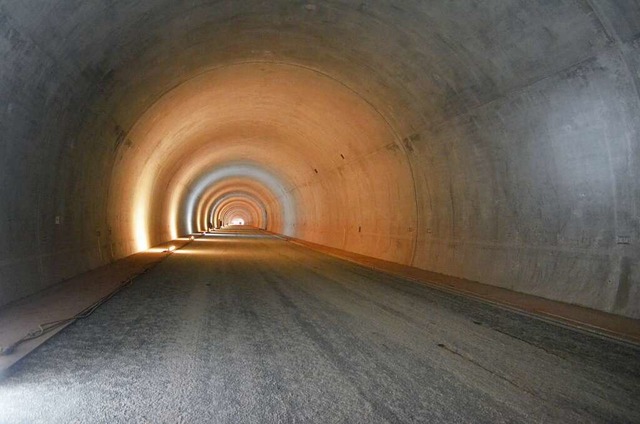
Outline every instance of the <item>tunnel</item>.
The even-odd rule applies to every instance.
[[[49,0],[0,0],[0,348],[0,422],[640,422],[640,151],[640,2],[636,0],[457,0],[453,1],[367,0]]]

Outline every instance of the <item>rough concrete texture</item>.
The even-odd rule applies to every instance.
[[[199,238],[145,274],[86,319],[73,324],[15,366],[0,384],[0,421],[5,423],[114,422],[256,422],[381,423],[386,422],[467,423],[536,422],[558,423],[639,422],[640,368],[638,349],[595,338],[380,273],[268,236],[244,234],[240,236]]]
[[[111,0],[26,2],[21,0],[0,0],[0,199],[0,305],[29,294],[62,279],[209,224],[209,218],[228,220],[239,214],[265,228],[324,245],[636,318],[640,317],[640,174],[640,5],[637,0],[560,0],[549,2],[514,0],[423,2],[393,1],[309,1]],[[215,204],[226,195],[228,205]]]
[[[123,287],[131,283],[134,278],[164,259],[171,254],[170,248],[179,248],[189,243],[190,239],[179,239],[146,251],[123,258],[112,263],[84,273],[52,286],[35,294],[14,302],[0,309],[0,375],[23,357],[27,355],[67,325],[73,322],[72,318],[85,313],[96,305],[105,301]]]

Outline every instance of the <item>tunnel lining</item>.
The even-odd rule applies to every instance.
[[[130,193],[119,193],[121,182],[110,184],[107,178],[123,158],[145,147],[132,132],[136,119],[199,73],[242,62],[260,62],[267,71],[282,62],[322,71],[357,93],[390,123],[375,155],[360,143],[337,143],[331,155],[309,154],[308,167],[293,170],[308,182],[285,187],[305,205],[322,204],[335,195],[345,210],[364,210],[352,220],[320,211],[296,217],[295,235],[322,244],[638,318],[640,270],[637,243],[640,238],[638,180],[639,149],[638,46],[640,7],[634,3],[605,0],[597,3],[562,0],[545,4],[508,0],[488,8],[473,1],[369,4],[363,9],[341,1],[309,10],[292,3],[245,1],[213,6],[205,2],[192,9],[164,0],[131,4],[111,2],[107,14],[101,5],[88,3],[81,8],[62,8],[54,1],[34,7],[21,1],[5,0],[0,9],[4,58],[0,89],[7,106],[1,121],[6,124],[2,168],[0,233],[9,241],[0,243],[0,275],[19,276],[20,285],[5,277],[0,286],[3,303],[136,251],[131,215],[112,207],[130,202]],[[384,196],[362,195],[378,185],[366,177],[383,169],[405,169],[388,179],[413,187],[413,195],[389,183]],[[155,200],[188,159],[176,156],[171,163],[152,163],[159,188],[151,197]],[[371,205],[395,204],[413,216],[394,216],[381,211],[391,221],[416,223],[410,227],[386,226]],[[149,245],[172,237],[166,219],[150,217]],[[264,124],[259,130],[269,133],[265,140],[290,159],[296,152]],[[629,292],[629,302],[618,302],[621,263],[631,263],[623,290]],[[330,216],[327,230],[315,225],[317,216]],[[208,141],[227,144],[227,133]],[[227,150],[225,160],[243,152]],[[283,169],[284,159],[271,165]]]

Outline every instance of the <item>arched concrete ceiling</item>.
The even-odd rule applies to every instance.
[[[255,205],[249,202],[242,200],[232,200],[234,201],[229,201],[222,205],[220,209],[220,215],[222,218],[223,224],[230,225],[238,224],[235,220],[242,219],[242,225],[255,226],[259,223],[260,217],[260,213],[259,209],[255,208]]]
[[[200,199],[195,217],[203,228],[210,222],[214,227],[218,227],[218,214],[220,205],[225,201],[229,199],[242,198],[252,201],[262,212],[262,218],[260,228],[264,229],[268,228],[275,228],[280,226],[284,219],[284,213],[275,197],[269,197],[270,193],[266,187],[255,186],[245,179],[239,178],[231,178],[210,187]]]
[[[202,214],[207,225],[211,224],[210,226],[215,228],[222,221],[223,209],[229,202],[241,201],[247,204],[247,207],[254,211],[255,215],[254,219],[246,224],[262,229],[266,229],[267,227],[269,213],[263,201],[249,193],[234,191],[217,197],[206,207],[202,209]]]
[[[203,173],[214,172],[216,180],[205,176],[196,195],[221,178],[244,175],[267,184],[273,193],[292,209],[281,228],[270,228],[275,231],[305,237],[304,231],[323,231],[321,243],[346,246],[344,231],[348,219],[373,227],[375,221],[385,238],[394,237],[409,240],[408,232],[415,229],[415,205],[410,170],[391,128],[370,104],[335,80],[309,69],[285,64],[251,63],[224,67],[204,73],[176,87],[145,112],[128,134],[132,147],[123,147],[114,169],[112,196],[109,211],[118,217],[129,216],[128,227],[121,228],[125,241],[128,234],[135,234],[134,246],[139,250],[161,241],[150,239],[151,215],[157,216],[160,205],[152,201],[171,197],[174,189],[181,193]],[[306,222],[318,222],[329,219],[334,225],[321,228],[302,229]],[[410,221],[399,234],[389,234],[396,223],[404,219]],[[193,206],[187,202],[187,211],[179,211],[190,219],[194,213]],[[228,163],[252,162],[236,169]],[[405,260],[411,259],[410,245],[405,248]],[[166,212],[167,219],[173,220],[172,209],[180,206],[176,205]],[[382,172],[394,177],[380,179]],[[367,204],[376,204],[375,208],[361,207]],[[113,223],[114,229],[120,221],[117,217]],[[400,204],[406,205],[403,211],[397,208]]]
[[[0,78],[2,146],[0,198],[0,303],[6,303],[65,278],[190,230],[215,190],[232,180],[253,189],[274,213],[267,223],[269,230],[366,255],[631,316],[640,316],[639,213],[640,117],[640,6],[637,1],[560,0],[548,3],[517,0],[422,2],[394,1],[209,1],[36,1],[0,0]]]

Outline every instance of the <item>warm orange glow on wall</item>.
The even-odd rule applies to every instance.
[[[135,242],[115,244],[117,254],[125,254],[205,227],[215,199],[213,191],[248,191],[263,204],[269,230],[299,237],[320,243],[402,262],[411,260],[413,246],[411,228],[415,226],[412,177],[401,142],[389,125],[373,107],[350,88],[327,75],[308,68],[282,63],[244,63],[210,70],[185,81],[159,99],[134,125],[120,151],[114,169],[109,211],[113,227],[122,233],[135,234]],[[359,226],[368,227],[366,236],[354,230]],[[240,185],[233,188],[231,181]]]

